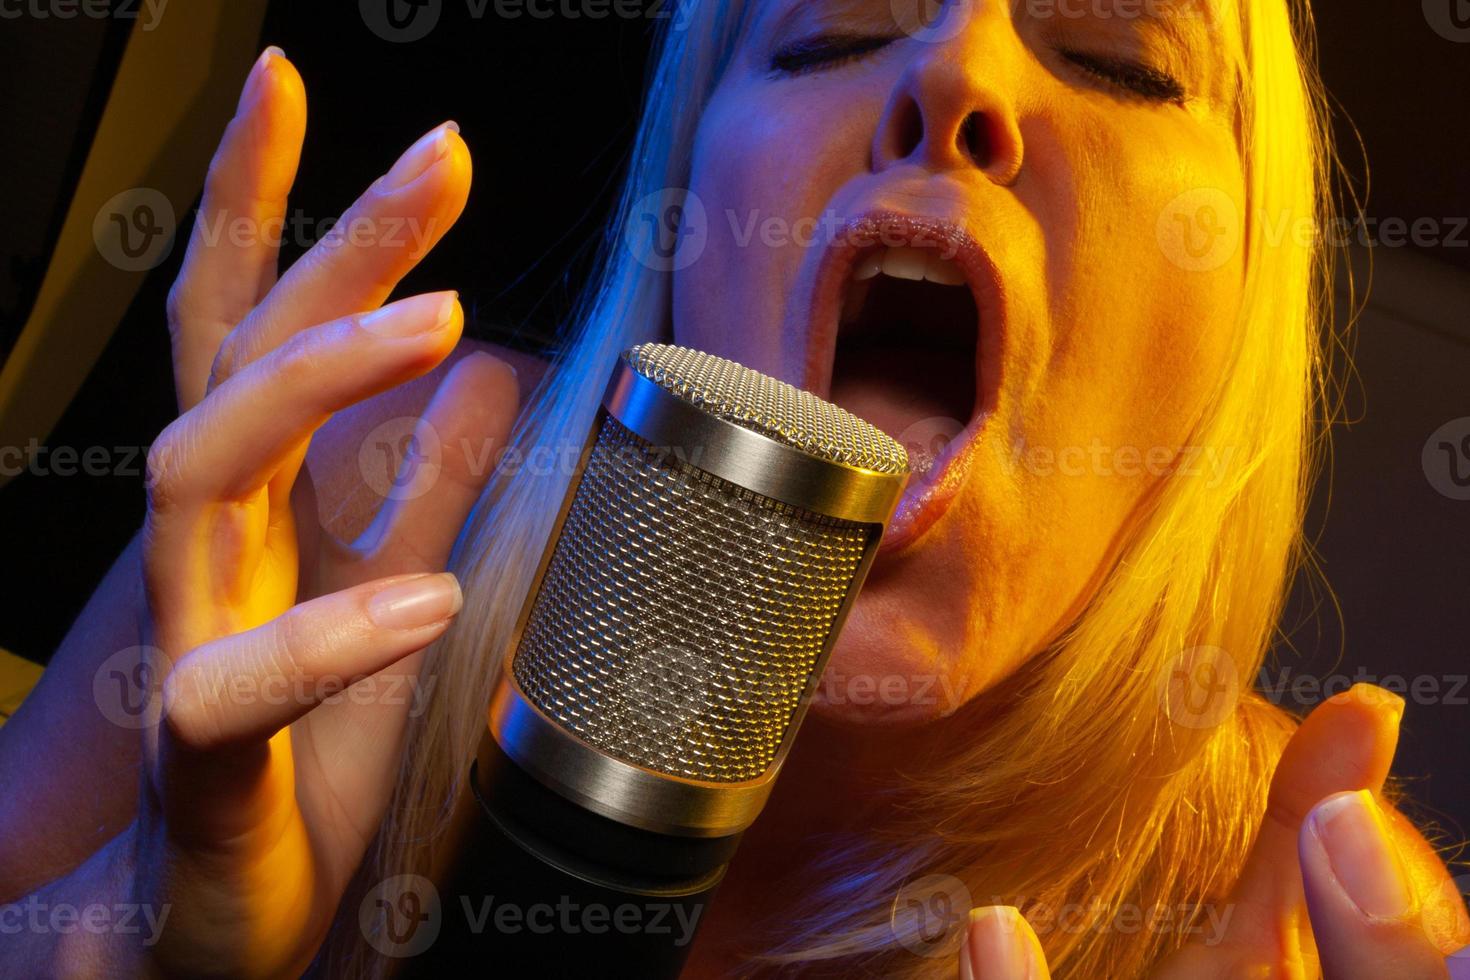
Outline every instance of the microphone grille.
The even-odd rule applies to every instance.
[[[617,758],[669,775],[714,782],[735,782],[757,778],[771,766],[863,557],[871,527],[795,509],[722,480],[658,451],[609,416],[597,436],[511,665],[526,696],[550,717],[593,746]]]
[[[671,345],[648,343],[633,347],[624,355],[632,368],[669,392],[719,418],[757,432],[826,461],[887,474],[907,473],[909,464],[905,450],[897,441],[871,424],[809,392],[715,355]]]
[[[604,411],[522,627],[510,669],[526,698],[558,725],[610,756],[668,775],[722,784],[757,779],[775,762],[804,695],[831,643],[839,616],[877,541],[883,525],[814,512],[731,482],[648,440]],[[645,343],[621,355],[630,369],[677,398],[733,426],[750,430],[841,469],[906,474],[908,458],[900,445],[868,422],[801,390],[724,359],[674,346]]]

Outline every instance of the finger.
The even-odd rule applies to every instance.
[[[1317,801],[1336,792],[1363,789],[1378,794],[1391,767],[1403,705],[1402,699],[1373,685],[1360,684],[1323,702],[1303,721],[1286,746],[1273,773],[1266,813],[1241,873],[1222,906],[1210,906],[1207,910],[1220,927],[1211,929],[1208,941],[1192,941],[1169,957],[1155,972],[1156,980],[1216,980],[1285,970],[1291,975],[1317,976],[1317,953],[1308,918],[1296,843],[1303,820]]]
[[[1404,704],[1401,698],[1372,684],[1360,684],[1321,703],[1303,722],[1288,744],[1273,775],[1266,814],[1248,859],[1230,899],[1231,919],[1225,941],[1259,942],[1261,937],[1280,934],[1282,922],[1292,919],[1305,902],[1297,859],[1297,838],[1306,815],[1318,801],[1336,792],[1362,790],[1380,794],[1393,760]],[[1311,943],[1283,936],[1286,942],[1302,941],[1302,958],[1311,961]]]
[[[294,820],[290,725],[321,703],[441,635],[460,608],[462,598],[457,582],[448,572],[379,580],[306,602],[255,629],[214,640],[183,657],[162,684],[157,776],[173,837],[258,849],[250,838],[281,833],[282,820]]]
[[[507,443],[518,405],[518,387],[513,367],[482,351],[463,358],[444,379],[414,431],[386,500],[374,521],[355,544],[358,550],[368,555],[369,564],[391,561],[400,565],[380,570],[384,573],[445,567],[454,543]]]
[[[216,390],[203,403],[167,427],[150,454],[150,505],[156,509],[183,509],[200,504],[241,499],[261,490],[288,456],[335,411],[431,370],[453,348],[463,323],[458,301],[452,292],[425,294],[400,301],[368,315],[351,317],[305,331]]]
[[[1019,910],[1011,906],[989,906],[971,910],[964,946],[961,950],[960,975],[963,980],[1049,980],[1050,975],[1043,949],[1034,931]]]
[[[277,48],[269,48],[259,57],[246,81],[235,117],[228,125],[210,165],[184,262],[168,298],[168,318],[174,350],[175,379],[181,410],[187,410],[203,398],[212,362],[224,338],[264,296],[275,279],[287,198],[297,172],[306,126],[305,89],[297,70]]]
[[[335,411],[430,370],[449,353],[459,336],[463,318],[454,293],[435,293],[400,301],[368,316],[350,318],[304,332],[215,391],[206,400],[171,424],[150,449],[148,461],[148,509],[144,532],[144,570],[160,646],[170,652],[186,650],[224,634],[258,625],[290,604],[295,594],[295,539],[289,493],[312,432]],[[277,593],[265,594],[258,587],[261,561],[281,562]]]
[[[304,328],[379,306],[398,283],[445,234],[464,209],[472,171],[469,154],[455,124],[449,121],[422,137],[344,213],[332,230],[286,271],[277,285],[225,339],[212,366],[211,386],[217,385]]]
[[[1390,837],[1386,818],[1370,792],[1363,790],[1333,794],[1313,808],[1299,835],[1299,855],[1309,913],[1325,980],[1377,980],[1384,977],[1442,978],[1448,976],[1443,953],[1430,941],[1421,924],[1419,904],[1406,869]]]
[[[171,738],[190,752],[203,753],[263,742],[330,697],[432,641],[459,610],[462,600],[455,577],[447,571],[381,579],[305,602],[258,628],[212,641],[180,659],[163,683],[163,716]]]

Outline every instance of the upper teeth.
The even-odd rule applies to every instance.
[[[937,250],[908,246],[877,248],[864,256],[855,269],[852,279],[860,281],[872,278],[881,272],[891,277],[915,281],[926,280],[945,285],[962,285],[965,280],[963,272],[956,263],[941,256]]]

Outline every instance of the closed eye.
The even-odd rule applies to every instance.
[[[797,40],[783,46],[773,53],[770,62],[770,69],[773,74],[795,76],[821,70],[836,68],[884,48],[897,39],[890,36],[824,34]]]
[[[1188,96],[1180,82],[1167,72],[1136,62],[1104,55],[1091,54],[1073,49],[1061,48],[1057,52],[1083,74],[1099,80],[1125,93],[1153,102],[1183,104]]]

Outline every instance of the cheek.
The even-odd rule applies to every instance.
[[[1233,143],[1213,130],[1181,133],[1178,127],[1155,134],[1116,127],[1093,127],[1083,166],[1076,168],[1075,209],[1063,217],[1048,249],[1053,343],[1042,405],[1064,406],[1069,418],[1055,420],[1073,442],[1088,444],[1096,437],[1110,450],[1146,454],[1180,446],[1223,371],[1238,315],[1243,267],[1244,186]]]
[[[804,263],[825,245],[823,212],[839,186],[862,169],[867,154],[858,113],[829,113],[829,96],[803,100],[773,98],[761,85],[738,85],[716,93],[701,117],[691,164],[690,189],[706,217],[707,237],[697,260],[673,274],[674,342],[730,358],[776,377],[792,377],[799,365],[784,363],[783,321],[799,280]],[[822,126],[820,120],[840,118],[841,126]]]

